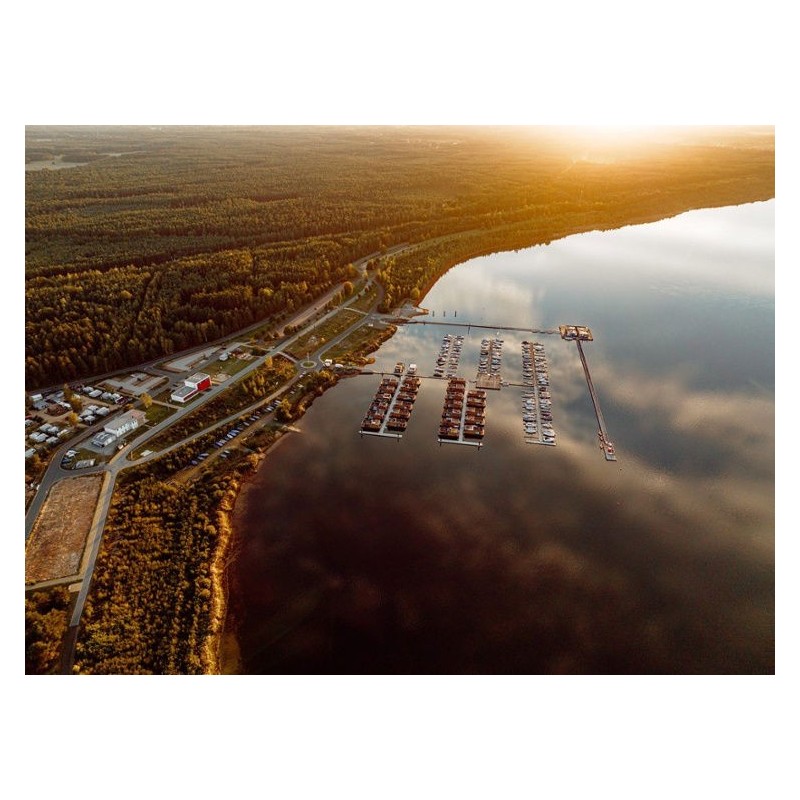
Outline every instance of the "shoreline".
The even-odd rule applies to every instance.
[[[272,451],[286,437],[282,434],[261,453],[251,473],[232,481],[217,510],[220,532],[225,531],[224,542],[216,551],[211,567],[213,584],[212,595],[212,628],[204,645],[204,656],[208,652],[207,670],[208,674],[237,674],[241,665],[239,644],[236,630],[230,630],[229,617],[229,596],[231,584],[230,570],[234,563],[238,549],[237,544],[242,534],[233,523],[239,501],[247,502],[248,489],[254,485],[253,480],[264,461]],[[606,227],[582,226],[559,237],[554,237],[545,242],[537,242],[512,250],[538,246],[569,237],[595,231],[606,232],[637,225],[649,224],[672,218],[684,213],[708,209],[731,207],[759,202],[769,202],[773,197],[762,200],[752,200],[731,204],[710,204],[667,213],[657,217],[650,215],[640,219]],[[495,248],[489,253],[468,256],[446,267],[437,278],[426,285],[417,303],[421,303],[438,280],[452,268],[482,255],[510,251]],[[364,357],[377,350],[397,332],[397,325],[389,336],[381,338],[376,347],[364,353]],[[235,666],[230,655],[226,659],[222,654],[226,641],[234,644],[229,649],[236,653]],[[330,386],[324,387],[323,393],[339,384],[338,380]],[[302,418],[313,400],[293,423]],[[404,301],[401,305],[395,308],[395,313],[408,304]]]
[[[285,431],[260,453],[251,472],[233,480],[229,486],[216,511],[218,530],[225,532],[224,542],[217,548],[211,565],[212,585],[212,626],[204,646],[204,662],[207,674],[239,674],[240,660],[236,625],[231,625],[230,612],[230,597],[233,580],[230,572],[240,549],[241,531],[233,524],[237,509],[241,511],[246,506],[248,494],[253,488],[256,475],[266,457],[287,438]]]

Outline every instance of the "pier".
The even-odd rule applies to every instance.
[[[598,424],[599,430],[598,435],[600,442],[600,446],[607,461],[615,461],[617,460],[613,443],[609,438],[597,395],[592,380],[586,358],[583,351],[580,338],[574,338],[582,364]]]
[[[410,320],[404,323],[410,325],[440,325],[467,328],[468,332],[471,328],[499,331],[514,331],[519,332],[552,335],[560,335],[560,330],[556,329],[539,329],[519,327],[492,325],[486,325],[469,323],[440,322],[428,320]]]

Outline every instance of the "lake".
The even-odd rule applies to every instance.
[[[525,443],[521,385],[488,392],[485,436],[479,449],[436,441],[446,382],[425,377],[403,440],[360,437],[357,430],[380,380],[378,374],[345,379],[317,400],[298,426],[266,459],[238,500],[234,518],[240,549],[231,570],[230,620],[241,644],[241,672],[326,674],[543,673],[774,673],[774,398],[775,376],[774,201],[733,207],[694,211],[657,223],[572,236],[544,246],[473,259],[448,271],[419,304],[431,312],[417,320],[549,330],[564,324],[589,325],[595,338],[583,346],[618,460],[606,463],[598,446],[597,424],[576,346],[555,335],[503,330],[502,376],[513,385],[522,381],[521,342],[542,342],[549,365],[556,447]],[[445,333],[465,336],[458,374],[474,380],[481,340],[496,330],[416,324],[404,326],[375,353],[375,369],[390,371],[398,360],[417,363],[421,375],[431,375]]]

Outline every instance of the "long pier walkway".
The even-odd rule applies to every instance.
[[[559,329],[539,329],[519,327],[491,325],[487,325],[468,323],[443,322],[428,320],[409,320],[404,324],[413,325],[438,325],[460,327],[469,329],[472,328],[501,331],[501,330],[554,335],[560,335]]]
[[[600,406],[598,397],[593,384],[587,361],[582,348],[580,339],[575,339],[578,351],[583,367],[588,387],[594,408],[599,428],[599,436],[601,448],[607,461],[617,461],[614,445],[609,438],[605,423]]]

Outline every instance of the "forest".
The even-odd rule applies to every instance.
[[[467,256],[547,242],[576,231],[611,227],[668,216],[690,209],[774,198],[774,131],[770,128],[713,128],[665,130],[652,134],[650,142],[595,142],[579,132],[553,128],[393,127],[31,127],[26,127],[26,165],[60,157],[80,167],[26,170],[25,225],[26,388],[40,388],[128,367],[203,343],[267,318],[280,319],[351,277],[353,261],[396,243],[420,243],[420,247],[376,265],[386,291],[385,310],[405,299],[417,300],[442,272]]]

